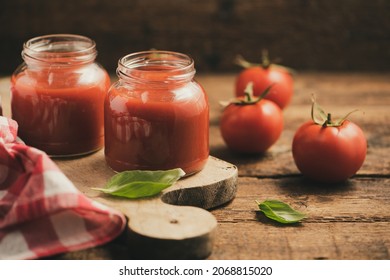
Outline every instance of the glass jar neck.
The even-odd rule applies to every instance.
[[[191,81],[195,74],[194,62],[192,58],[184,54],[166,51],[145,51],[127,55],[120,59],[118,63],[117,74],[120,79],[121,80],[127,83],[144,84],[142,85],[158,86],[169,85]]]
[[[68,34],[55,34],[43,36],[33,38],[24,43],[22,53],[22,57],[27,64],[44,66],[47,65],[53,66],[53,65],[62,67],[82,65],[93,62],[97,56],[96,45],[94,41],[86,37],[78,35]]]

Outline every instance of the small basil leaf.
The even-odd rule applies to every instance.
[[[181,177],[185,175],[185,173],[182,169],[178,168],[165,171],[142,171],[144,170],[126,171],[122,172],[115,175],[111,178],[104,188],[92,188],[111,195],[129,198],[138,198],[152,196],[157,194],[174,184]]]
[[[261,203],[257,202],[260,210],[269,218],[281,223],[287,224],[290,223],[296,223],[306,217],[305,214],[304,214],[293,209],[287,204],[277,200],[265,200],[265,201]]]

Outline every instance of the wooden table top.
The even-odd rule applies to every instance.
[[[284,130],[280,138],[274,146],[262,156],[241,156],[231,153],[226,147],[219,133],[219,118],[221,114],[221,108],[218,102],[233,97],[234,74],[208,75],[198,75],[197,79],[207,91],[210,103],[210,154],[236,165],[239,173],[237,194],[233,201],[210,211],[218,221],[214,247],[208,259],[390,259],[390,112],[390,74],[334,73],[299,73],[295,78],[295,91],[292,103],[284,112]],[[356,175],[345,183],[336,185],[314,183],[304,179],[299,173],[293,161],[291,150],[291,144],[295,132],[302,123],[310,119],[311,93],[316,94],[317,100],[326,111],[333,112],[334,116],[341,116],[357,108],[362,111],[352,115],[349,119],[361,127],[365,134],[368,142],[368,150],[366,159],[362,167]],[[268,198],[281,200],[306,213],[308,218],[298,225],[282,226],[267,220],[258,213],[255,200],[263,200]],[[124,259],[129,258],[123,250],[123,239],[119,238],[101,247],[61,255],[56,258],[62,259]],[[4,105],[8,104],[9,92],[9,78],[1,78],[0,83],[0,92]],[[9,115],[9,108],[4,106],[5,115]]]

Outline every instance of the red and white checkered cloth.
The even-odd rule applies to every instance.
[[[17,140],[17,122],[0,116],[0,259],[32,259],[44,257],[56,254],[100,245],[113,239],[121,233],[126,224],[126,219],[122,213],[91,200],[78,191],[68,178],[64,175],[50,158],[44,152],[28,146]]]

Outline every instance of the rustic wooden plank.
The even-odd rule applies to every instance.
[[[390,259],[390,206],[388,202],[390,198],[390,178],[376,179],[358,178],[340,186],[315,185],[300,178],[263,179],[239,177],[239,188],[236,198],[223,208],[212,211],[218,220],[217,239],[210,259]],[[257,211],[256,199],[261,201],[267,199],[278,199],[288,203],[309,216],[298,225],[284,226],[269,220],[263,215]],[[238,235],[240,238],[231,238]]]
[[[302,105],[301,109],[305,107],[310,108],[311,93],[317,94],[319,103],[326,109],[331,110],[336,107],[336,113],[349,109],[353,109],[360,108],[363,112],[365,107],[376,106],[387,108],[386,104],[390,104],[390,91],[389,74],[387,73],[328,73],[299,72],[295,77],[295,93],[292,100],[291,106],[286,109],[286,112],[294,111],[292,106]],[[210,118],[212,123],[216,122],[222,109],[218,102],[234,97],[234,86],[236,74],[215,74],[211,75],[199,74],[196,78],[204,87],[209,97],[210,107]],[[4,107],[8,113],[10,77],[0,77],[0,94],[3,98]],[[355,118],[363,118],[356,114]],[[113,81],[118,78],[112,76]],[[301,110],[294,112],[300,114]],[[303,117],[306,111],[302,111]],[[385,115],[389,116],[389,112]]]
[[[390,11],[388,2],[383,0],[325,1],[281,0],[277,1],[253,0],[240,1],[232,0],[214,0],[204,1],[182,0],[148,0],[140,1],[132,0],[100,1],[96,0],[80,1],[38,0],[34,1],[15,0],[3,1],[0,13],[0,23],[3,42],[0,46],[0,52],[4,54],[0,68],[0,73],[11,74],[21,60],[20,53],[23,42],[34,36],[55,33],[76,33],[89,36],[96,40],[99,53],[99,61],[113,73],[118,59],[126,53],[154,48],[183,51],[194,56],[199,70],[235,71],[236,67],[232,63],[234,56],[240,53],[252,60],[258,60],[262,48],[270,49],[272,57],[280,57],[286,65],[300,69],[335,70],[366,70],[370,71],[389,70],[388,36]]]
[[[105,164],[103,149],[93,154],[85,157],[66,159],[60,158],[55,160],[58,166],[80,191],[94,200],[121,211],[128,219],[128,231],[126,235],[128,245],[136,249],[132,252],[139,258],[152,258],[156,259],[165,258],[205,258],[211,253],[217,224],[215,218],[207,211],[199,208],[213,208],[221,205],[234,198],[237,187],[237,169],[233,165],[210,156],[203,170],[191,176],[183,178],[170,187],[162,191],[159,195],[144,199],[125,199],[102,194],[91,188],[98,187],[104,187],[105,183],[116,173]]]
[[[390,178],[355,178],[345,183],[341,183],[337,185],[327,184],[317,184],[298,176],[274,179],[275,178],[259,178],[239,177],[239,190],[234,200],[223,208],[216,210],[213,212],[217,219],[233,222],[235,218],[251,221],[258,220],[254,212],[258,209],[254,200],[278,199],[286,202],[299,210],[307,213],[308,217],[304,223],[351,222],[355,222],[359,221],[368,222],[382,221],[383,222],[390,222],[390,204],[386,202],[390,201]],[[232,215],[236,211],[239,216]]]
[[[0,104],[2,107],[4,116],[11,116],[10,109],[10,78],[8,77],[0,77]]]
[[[230,259],[254,259],[258,260],[263,259],[290,260],[323,259],[368,260],[383,259],[388,260],[390,257],[389,249],[390,245],[390,238],[388,237],[389,223],[375,223],[371,224],[359,223],[338,223],[316,224],[306,224],[303,226],[281,228],[277,226],[257,223],[249,223],[238,221],[234,223],[227,223],[219,222],[219,226],[217,232],[218,238],[212,254],[209,259],[221,260]],[[239,231],[232,228],[240,227]],[[235,236],[238,238],[231,238]]]
[[[237,165],[240,175],[237,195],[232,202],[211,211],[218,222],[214,247],[209,259],[390,259],[390,207],[388,203],[390,199],[390,153],[389,98],[390,87],[387,74],[343,73],[300,73],[296,76],[295,93],[292,103],[284,112],[285,128],[279,141],[263,156],[245,156],[234,154],[228,151],[221,138],[218,127],[221,109],[217,102],[233,97],[235,74],[223,75],[198,75],[198,80],[206,89],[210,102],[210,142],[211,154]],[[367,137],[369,146],[366,161],[357,175],[344,184],[333,186],[309,182],[299,175],[291,155],[291,142],[295,131],[302,122],[308,119],[310,107],[310,96],[312,92],[318,92],[318,100],[323,107],[338,114],[360,107],[366,113],[353,115],[351,119],[361,126]],[[308,214],[308,218],[299,226],[281,226],[269,221],[256,211],[255,199],[260,200],[267,198],[279,199]],[[138,258],[132,252],[132,247],[125,232],[120,238],[104,246],[58,256],[67,259],[123,259]],[[0,80],[0,93],[3,97],[3,101],[7,104],[9,82],[7,78]],[[97,164],[91,164],[89,168],[95,169]]]
[[[296,92],[291,105],[284,111],[285,128],[279,141],[262,157],[243,157],[229,152],[221,139],[218,125],[222,110],[218,102],[233,97],[235,75],[201,75],[197,78],[205,88],[209,96],[210,106],[210,120],[211,124],[210,137],[211,154],[236,164],[240,165],[240,175],[277,176],[291,174],[298,174],[291,156],[291,143],[295,132],[301,123],[309,119],[310,109],[310,96],[314,89],[321,93],[319,100],[324,108],[335,113],[335,115],[340,116],[353,109],[360,108],[364,113],[356,113],[350,118],[361,126],[366,135],[369,146],[367,158],[359,174],[390,174],[390,158],[381,156],[389,153],[390,133],[390,114],[388,108],[390,101],[390,87],[387,74],[362,74],[302,73],[296,76]],[[0,93],[2,97],[5,115],[9,115],[9,78],[2,78],[0,82]],[[370,88],[375,94],[369,93]]]
[[[230,222],[219,221],[216,233],[217,238],[213,248],[213,252],[208,259],[213,260],[235,260],[239,259],[246,260],[265,259],[288,260],[321,259],[340,259],[355,260],[362,259],[369,260],[382,259],[389,260],[390,256],[389,250],[390,244],[388,233],[389,224],[380,222],[367,224],[358,222],[336,223],[310,223],[299,226],[282,227],[257,221],[252,223],[241,220]],[[51,258],[58,259],[97,260],[120,259],[136,259],[140,256],[135,252],[136,248],[127,242],[124,236],[117,239],[105,245],[84,250],[59,255]]]
[[[284,111],[286,126],[295,129],[301,122],[310,118],[311,95],[315,93],[318,102],[325,110],[334,113],[336,118],[343,116],[348,112],[358,108],[361,112],[354,113],[351,118],[356,122],[360,124],[362,121],[368,128],[367,122],[380,121],[379,126],[390,119],[390,114],[388,107],[390,103],[390,91],[389,74],[359,74],[341,73],[337,74],[331,73],[315,73],[307,72],[296,75],[294,79],[294,94],[291,104]],[[204,87],[208,94],[211,108],[211,113],[210,118],[212,124],[217,124],[223,108],[218,103],[234,97],[234,91],[236,74],[231,74],[227,75],[199,75],[197,79]]]
[[[361,126],[366,135],[369,144],[367,157],[363,166],[358,174],[368,175],[381,174],[390,174],[390,158],[381,156],[390,153],[390,125],[390,114],[388,108],[390,101],[390,83],[388,83],[388,75],[384,74],[316,73],[301,73],[296,76],[295,93],[291,105],[284,111],[285,128],[278,142],[263,156],[241,156],[228,151],[220,135],[218,125],[222,109],[218,101],[230,99],[234,94],[234,74],[226,75],[199,75],[198,80],[205,88],[209,96],[210,108],[210,142],[211,154],[239,166],[240,176],[285,176],[291,174],[298,174],[291,155],[291,145],[294,134],[299,125],[310,118],[310,95],[315,89],[322,94],[318,98],[324,108],[340,116],[353,109],[360,108],[364,113],[356,113],[350,118]],[[9,78],[1,78],[0,83],[0,93],[2,97],[5,115],[10,115],[9,104]],[[373,89],[375,98],[370,94],[369,89]]]
[[[339,105],[350,106],[372,105],[379,106],[390,103],[390,85],[388,81],[389,73],[347,73],[327,72],[317,73],[313,72],[309,73],[300,73],[298,72],[296,76],[294,104],[306,104],[310,102],[308,94],[314,93],[319,96],[319,101],[325,106]]]
[[[234,90],[235,74],[199,76],[198,80],[205,88],[209,96],[211,110],[210,119],[211,124],[210,133],[210,145],[212,155],[233,163],[239,166],[239,176],[286,176],[299,174],[292,157],[291,146],[295,132],[301,124],[310,119],[311,96],[312,92],[318,92],[318,101],[324,109],[334,113],[335,118],[344,116],[348,112],[358,108],[361,111],[354,114],[349,118],[360,126],[364,132],[368,142],[368,153],[364,164],[358,173],[360,175],[390,174],[390,158],[382,156],[390,153],[390,128],[388,124],[390,120],[389,106],[390,102],[390,85],[387,74],[313,73],[299,73],[295,79],[295,93],[291,104],[284,112],[284,129],[280,138],[271,149],[263,155],[256,155],[252,156],[235,154],[228,150],[221,137],[218,127],[222,109],[218,102],[234,97]]]
[[[211,155],[232,163],[238,166],[240,176],[276,177],[294,176],[300,174],[295,165],[292,155],[291,148],[292,140],[294,136],[295,130],[284,130],[279,140],[266,152],[260,155],[242,155],[231,152],[220,137],[219,128],[215,126],[210,128],[211,139],[214,139],[211,144],[210,151]],[[390,141],[390,134],[386,132],[380,132],[388,129],[380,127],[375,131],[371,131],[375,126],[368,131],[362,127],[368,140],[368,150],[365,161],[362,166],[357,175],[369,176],[390,174],[390,158],[384,155],[390,154],[390,147],[386,146]]]
[[[317,186],[299,178],[263,179],[240,177],[238,192],[235,199],[223,207],[212,211],[218,222],[214,247],[209,259],[390,259],[390,206],[388,202],[390,198],[390,179],[374,179],[360,178],[352,180],[347,184],[336,186]],[[257,206],[254,200],[262,200],[269,198],[275,198],[286,202],[309,216],[298,225],[284,226],[269,220],[257,211]],[[58,256],[56,258],[67,259],[126,259],[135,258],[132,245],[126,242],[123,236],[107,245],[78,252],[74,252]]]

